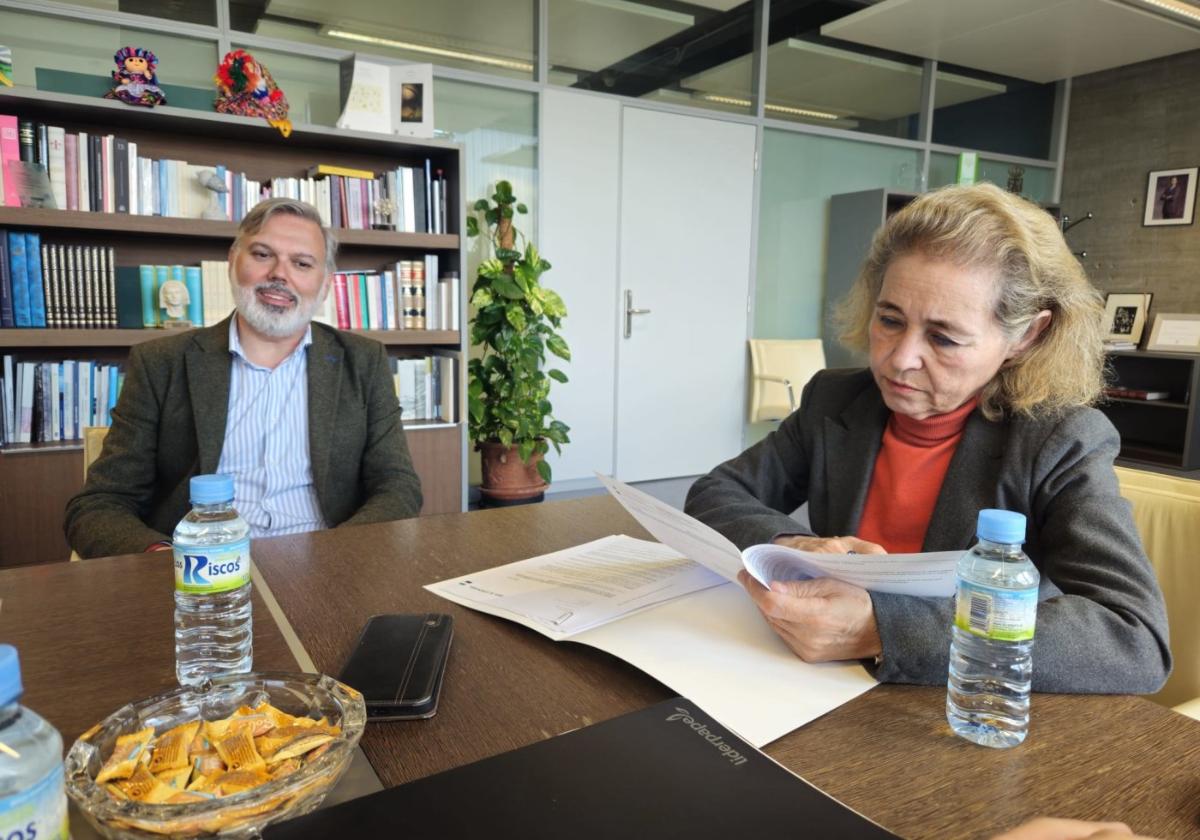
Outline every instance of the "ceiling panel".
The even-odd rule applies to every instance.
[[[798,39],[787,39],[771,45],[768,52],[767,104],[819,111],[843,117],[856,117],[874,120],[887,120],[917,113],[920,103],[922,67]],[[683,86],[703,92],[750,99],[743,59],[728,63],[684,80]],[[951,105],[1005,92],[1004,85],[941,72],[938,77],[939,105]]]
[[[1200,29],[1114,0],[885,0],[822,27],[822,35],[1042,83],[1085,74],[1200,48]]]

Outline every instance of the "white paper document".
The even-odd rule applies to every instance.
[[[463,606],[514,621],[553,639],[584,643],[618,656],[691,699],[756,746],[763,746],[873,687],[875,682],[858,663],[808,664],[797,658],[771,630],[743,589],[660,544],[614,535],[565,550],[425,586],[427,590]]]
[[[639,490],[607,476],[597,474],[600,481],[639,523],[659,540],[729,580],[735,580],[738,570],[744,567],[765,587],[772,581],[801,580],[826,575],[872,591],[921,596],[946,597],[954,595],[956,563],[962,551],[878,555],[813,553],[771,544],[753,546],[741,552],[726,538],[702,522]]]

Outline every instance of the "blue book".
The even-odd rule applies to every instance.
[[[228,202],[230,197],[228,192],[218,194],[217,198],[220,208],[225,213],[227,218],[229,214],[229,207]],[[227,167],[223,165],[217,165],[214,169],[216,175],[220,178],[223,183],[226,179]],[[194,325],[199,325],[200,322],[192,319]]]
[[[8,241],[7,232],[0,228],[0,328],[10,328],[15,327],[13,304],[13,291],[10,274],[10,265],[8,253]]]
[[[158,321],[156,275],[155,265],[139,265],[139,278],[141,298],[142,327],[147,328],[157,327]]]
[[[25,237],[26,241],[26,279],[28,286],[28,292],[31,322],[32,327],[47,327],[46,315],[43,270],[41,255],[41,248],[40,235],[36,233],[27,233]]]
[[[8,236],[8,243],[15,327],[31,327],[31,316],[28,290],[26,256],[26,245],[24,233],[9,231]]]
[[[196,327],[203,325],[202,273],[200,266],[186,266],[185,271],[185,284],[189,292],[188,320]]]

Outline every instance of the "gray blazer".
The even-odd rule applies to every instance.
[[[65,525],[68,543],[83,557],[142,552],[154,542],[169,540],[175,524],[187,513],[190,476],[216,472],[224,442],[232,362],[228,348],[229,318],[214,326],[134,346],[129,357],[124,384],[100,458],[90,467],[84,488],[67,503]],[[310,458],[315,489],[323,518],[331,526],[392,520],[417,515],[422,503],[420,482],[412,466],[385,349],[377,342],[315,323],[307,363]]]
[[[924,551],[966,549],[972,544],[979,509],[998,508],[1021,512],[1028,520],[1026,551],[1042,574],[1033,658],[1033,690],[1081,693],[1149,693],[1160,689],[1171,668],[1164,600],[1132,520],[1130,504],[1121,497],[1112,465],[1119,448],[1119,434],[1100,411],[1081,407],[1055,419],[1013,418],[991,423],[977,411],[970,416],[941,488],[923,544]],[[743,547],[801,530],[788,513],[807,501],[814,535],[856,535],[889,412],[868,371],[821,371],[805,389],[800,408],[762,441],[695,482],[684,509]],[[883,651],[882,664],[869,667],[880,681],[942,685],[947,677],[953,599],[871,593]]]

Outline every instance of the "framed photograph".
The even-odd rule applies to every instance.
[[[1144,217],[1143,226],[1188,225],[1193,224],[1194,214],[1198,167],[1191,168],[1153,171],[1149,173]]]
[[[1172,314],[1165,313],[1156,315],[1148,344],[1146,350],[1192,353],[1200,352],[1200,314]]]
[[[1129,344],[1136,346],[1141,339],[1152,296],[1150,293],[1119,293],[1107,295],[1104,319],[1105,329],[1104,342],[1109,343]]]
[[[433,76],[431,63],[392,66],[391,79],[393,97],[397,100],[393,107],[393,129],[397,134],[419,137],[434,137],[433,104]]]

